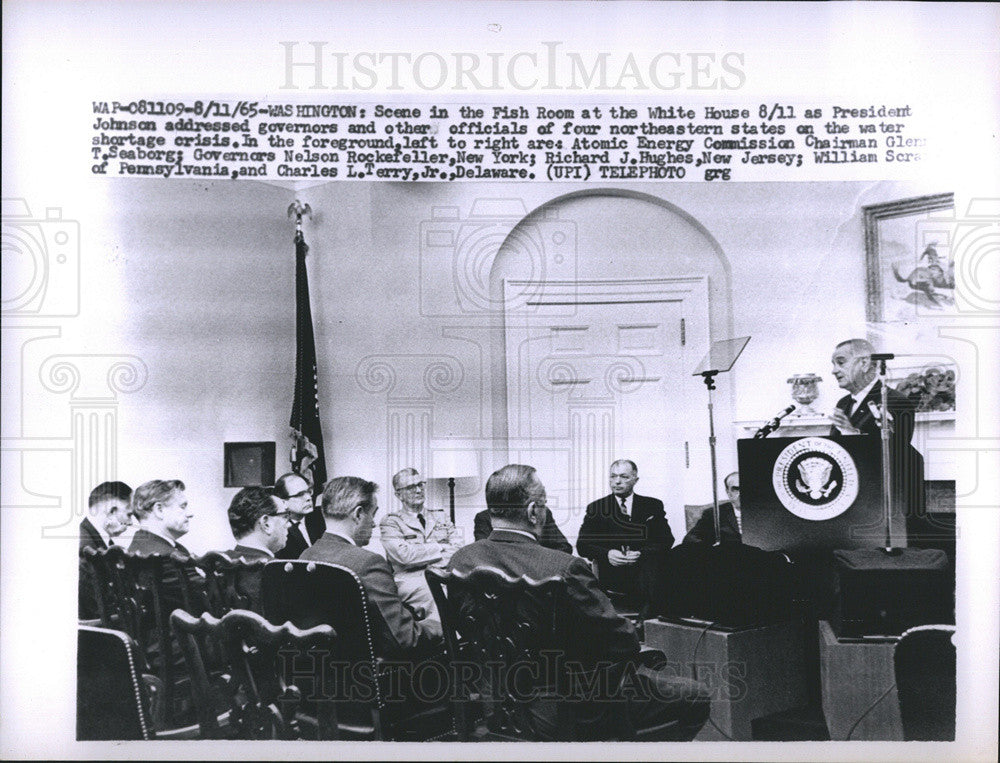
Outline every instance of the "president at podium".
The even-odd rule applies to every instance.
[[[879,424],[881,396],[881,383],[878,379],[876,365],[872,360],[873,346],[865,339],[854,338],[838,343],[832,355],[832,372],[840,387],[849,393],[838,401],[831,417],[832,423],[831,436],[860,435],[879,437]],[[889,387],[887,393],[892,434],[890,441],[890,468],[892,479],[893,513],[909,518],[922,516],[924,512],[924,480],[922,455],[911,445],[915,418],[915,402]]]

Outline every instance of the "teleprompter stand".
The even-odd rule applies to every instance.
[[[721,541],[720,513],[718,491],[716,441],[714,426],[714,411],[713,392],[715,388],[715,375],[730,371],[751,337],[741,337],[727,340],[720,340],[713,343],[707,354],[694,372],[693,376],[701,376],[708,390],[709,439],[713,504],[713,518],[715,534],[715,545],[719,545]]]

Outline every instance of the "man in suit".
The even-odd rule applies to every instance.
[[[130,502],[132,494],[131,488],[125,482],[103,482],[91,491],[88,501],[88,514],[80,523],[79,549],[82,553],[84,548],[105,549],[115,544],[114,539],[122,534],[131,524]],[[93,568],[82,556],[79,561],[78,602],[78,619],[96,619],[99,615],[95,590]]]
[[[189,531],[192,514],[185,493],[186,487],[181,480],[152,480],[140,485],[133,494],[132,509],[139,523],[139,527],[128,550],[132,554],[155,555],[168,555],[176,551],[190,557],[189,552],[178,540]]]
[[[476,568],[491,567],[514,579],[523,576],[536,580],[557,577],[565,581],[568,595],[555,605],[561,608],[556,614],[525,606],[525,612],[539,616],[538,634],[549,633],[547,623],[558,622],[567,636],[564,644],[538,644],[545,651],[553,650],[568,662],[577,662],[586,669],[600,668],[604,677],[601,683],[610,694],[599,698],[605,701],[590,706],[593,734],[607,734],[607,726],[624,722],[616,730],[627,737],[631,732],[660,725],[674,718],[683,728],[672,728],[664,738],[691,738],[708,716],[709,702],[706,688],[693,680],[671,676],[669,671],[639,664],[640,644],[633,624],[617,613],[585,561],[560,551],[543,547],[539,541],[547,516],[545,488],[532,466],[512,464],[493,473],[486,484],[486,500],[493,527],[491,536],[456,551],[449,566],[454,571],[467,573]],[[535,735],[541,740],[558,737],[554,704],[542,700],[532,707]],[[621,682],[634,680],[631,697]],[[662,654],[655,653],[653,660],[662,666]]]
[[[565,537],[556,523],[551,511],[547,509],[545,520],[539,540],[542,546],[572,554],[572,546]],[[488,508],[476,514],[474,520],[474,540],[478,541],[487,538],[492,532],[493,528]]]
[[[378,508],[377,485],[360,477],[337,477],[328,482],[323,492],[322,507],[326,523],[326,533],[301,555],[300,559],[338,564],[355,572],[361,580],[369,601],[380,654],[387,658],[406,659],[429,653],[442,645],[441,621],[430,619],[418,620],[413,611],[402,600],[391,569],[385,558],[364,548],[370,541]]]
[[[252,486],[241,489],[233,498],[228,510],[228,519],[237,544],[228,554],[232,559],[242,558],[249,561],[260,559],[271,560],[286,545],[289,522],[289,510],[263,487]]]
[[[233,498],[228,510],[229,523],[238,544],[226,554],[232,559],[251,562],[260,560],[267,561],[275,559],[275,554],[285,547],[288,533],[289,513],[283,501],[273,496],[268,489],[256,485],[241,489]],[[249,601],[249,608],[256,612],[262,612],[261,595],[261,577],[258,573],[242,576],[238,585]]]
[[[662,571],[666,553],[672,547],[674,539],[665,516],[664,506],[660,500],[635,494],[634,487],[639,478],[636,464],[629,460],[617,460],[611,466],[609,477],[611,494],[588,505],[577,541],[577,548],[580,555],[596,562],[599,580],[604,590],[622,595],[621,605],[644,612],[648,608],[654,578]]]
[[[278,559],[298,559],[304,551],[324,534],[325,524],[321,508],[313,502],[313,483],[307,475],[293,472],[281,476],[276,482],[273,494],[285,502],[289,513],[290,522],[285,546],[276,553]]]
[[[425,481],[415,468],[403,468],[392,477],[393,488],[401,503],[401,511],[387,515],[380,523],[380,539],[393,572],[400,595],[420,617],[439,619],[433,597],[427,585],[424,570],[432,566],[444,566],[462,544],[460,535],[443,510],[432,510],[425,505]]]
[[[833,375],[838,385],[849,393],[840,399],[830,417],[832,421],[831,436],[859,435],[880,437],[880,421],[875,412],[881,408],[881,383],[878,378],[876,363],[870,358],[875,349],[866,339],[853,338],[837,344],[831,359]],[[909,520],[922,517],[924,512],[924,481],[922,456],[911,444],[915,420],[916,403],[890,387],[886,392],[892,431],[890,441],[890,467],[893,491],[893,541],[901,537],[904,531],[902,518]]]
[[[720,532],[722,543],[741,542],[742,532],[742,519],[740,501],[740,481],[738,472],[732,472],[724,478],[724,487],[729,500],[719,503]],[[708,507],[702,514],[696,523],[683,539],[683,543],[701,543],[714,544],[716,540],[713,511],[713,507]]]

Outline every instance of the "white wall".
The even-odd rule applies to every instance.
[[[119,476],[134,485],[150,478],[182,478],[198,515],[188,540],[194,551],[230,543],[224,512],[233,491],[222,488],[222,443],[227,440],[277,440],[279,473],[284,469],[294,370],[294,282],[293,225],[285,216],[292,192],[258,183],[111,180],[106,183],[107,230],[99,233],[108,252],[109,300],[120,306],[121,315],[94,312],[79,324],[80,332],[106,336],[104,350],[136,355],[147,363],[150,378],[141,390],[120,397]],[[330,184],[298,193],[315,211],[305,225],[320,369],[320,394],[330,474],[360,473],[381,483],[383,507],[395,506],[388,480],[393,457],[387,451],[390,413],[421,427],[420,411],[432,406],[435,448],[481,447],[493,441],[488,320],[466,314],[430,316],[421,313],[421,224],[430,221],[434,207],[457,207],[464,219],[480,196],[520,199],[526,212],[587,187],[573,184]],[[704,229],[703,246],[716,245],[722,257],[710,272],[712,338],[748,334],[754,336],[736,370],[719,385],[727,419],[718,423],[722,473],[735,465],[735,445],[729,420],[768,417],[789,402],[788,376],[809,370],[824,376],[818,407],[828,409],[839,395],[829,372],[829,355],[836,340],[866,333],[861,205],[948,189],[865,184],[798,184],[640,184],[616,186],[617,193],[651,195]],[[690,241],[661,242],[631,204],[594,198],[575,205],[579,275],[599,278],[644,268],[652,275],[709,267],[705,259],[688,262],[675,256]],[[459,522],[469,528],[482,493],[459,495]],[[414,464],[431,473],[433,453],[413,453]],[[497,221],[497,245],[518,220]],[[391,390],[382,374],[390,366],[397,374]],[[486,460],[480,465],[482,481],[494,465]],[[433,303],[434,289],[424,284],[424,295]],[[657,261],[661,248],[676,254]],[[689,415],[705,418],[700,404]],[[731,320],[721,307],[731,301]]]

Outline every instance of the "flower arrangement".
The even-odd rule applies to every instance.
[[[916,412],[930,411],[948,411],[955,410],[956,405],[955,390],[955,370],[946,370],[936,366],[926,367],[921,373],[911,373],[897,385],[896,390],[917,403]]]

